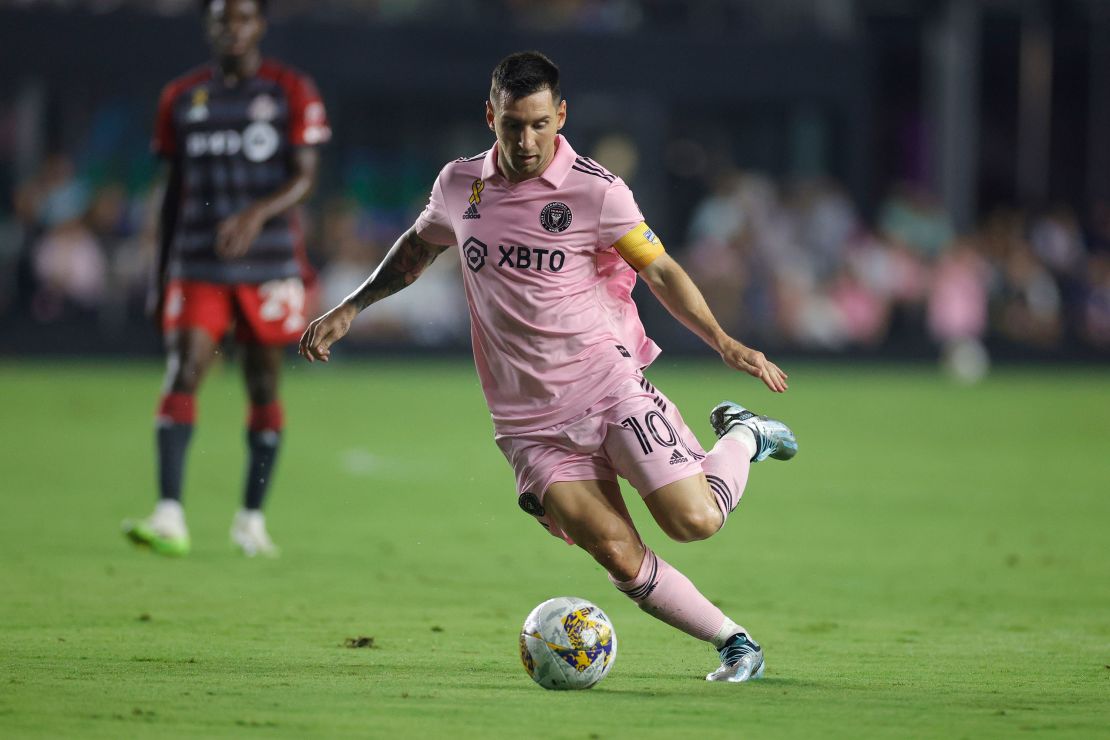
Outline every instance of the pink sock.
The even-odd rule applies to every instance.
[[[688,578],[647,549],[643,562],[636,577],[632,581],[623,582],[610,578],[614,585],[638,604],[640,608],[652,616],[700,640],[712,641],[717,637],[726,621],[725,615],[698,591]]]
[[[719,440],[701,463],[711,490],[723,517],[722,526],[741,499],[749,473],[751,452],[746,445],[737,439],[727,435]]]

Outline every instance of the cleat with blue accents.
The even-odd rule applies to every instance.
[[[717,670],[707,675],[705,680],[717,682],[721,681],[736,683],[759,679],[763,677],[765,666],[762,650],[759,645],[746,634],[742,632],[733,635],[723,647],[719,649],[721,665]]]
[[[765,416],[761,416],[731,401],[722,401],[710,413],[710,423],[717,437],[721,438],[738,425],[743,426],[750,430],[755,438],[757,449],[750,461],[757,462],[770,457],[780,460],[788,460],[795,456],[798,450],[796,438],[791,429],[784,422]]]

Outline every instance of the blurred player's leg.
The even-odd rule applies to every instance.
[[[249,557],[258,554],[276,556],[278,552],[267,532],[262,510],[275,467],[283,430],[283,409],[278,396],[283,347],[279,345],[267,345],[250,343],[244,345],[244,373],[250,404],[247,434],[248,458],[242,510],[238,512],[233,523],[231,534],[234,543]]]
[[[181,500],[185,458],[195,422],[195,395],[215,353],[216,341],[207,330],[200,328],[187,328],[176,332],[167,338],[168,354],[166,380],[157,418],[157,438],[159,473],[159,490],[161,499]]]
[[[758,654],[758,665],[746,657],[747,669],[731,670],[734,682],[762,675],[762,654],[755,643],[747,638],[746,630],[728,618],[701,593],[688,578],[660,558],[644,545],[631,520],[617,484],[610,481],[555,482],[548,489],[543,500],[544,507],[561,529],[608,571],[611,582],[648,614],[696,638],[713,644],[721,654],[723,663],[726,648],[736,653],[738,644],[752,645]],[[709,677],[722,673],[724,666]]]
[[[214,355],[216,341],[207,330],[200,328],[185,328],[167,335],[168,360],[165,383],[156,418],[156,442],[158,469],[159,501],[153,513],[145,520],[123,522],[124,532],[132,541],[165,555],[186,555],[190,546],[181,500],[185,458],[195,422],[195,393]]]

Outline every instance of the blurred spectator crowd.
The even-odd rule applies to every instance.
[[[891,189],[871,220],[865,219],[839,183],[822,177],[787,183],[755,172],[732,170],[717,176],[689,217],[684,240],[678,232],[667,239],[668,246],[687,267],[725,327],[736,335],[768,347],[823,351],[907,351],[932,343],[941,353],[979,351],[985,343],[1049,353],[1078,350],[1110,352],[1110,201],[1097,204],[1084,218],[1063,205],[1035,213],[1011,209],[993,210],[968,232],[959,233],[938,201],[922,188],[904,184]],[[131,190],[112,180],[90,183],[64,155],[53,155],[29,179],[16,185],[10,212],[0,211],[0,322],[27,321],[43,326],[84,319],[107,336],[127,332],[141,321],[155,247],[158,193],[150,185]],[[372,203],[345,193],[323,193],[308,212],[310,255],[319,268],[311,311],[333,305],[366,278],[398,235],[398,217],[382,218]],[[425,274],[418,289],[401,292],[359,318],[353,333],[362,342],[433,346],[465,346],[468,330],[457,257],[446,254]],[[414,201],[406,218],[414,217],[423,203]]]
[[[146,321],[145,310],[157,248],[158,229],[157,218],[161,195],[155,182],[130,191],[121,183],[109,180],[93,183],[78,173],[69,157],[59,154],[47,157],[38,173],[16,187],[10,216],[0,209],[0,322],[28,320],[40,326],[75,324],[101,332],[109,342]],[[321,197],[319,205],[305,208],[310,259],[317,268],[308,281],[311,313],[335,304],[361,283],[377,265],[400,232],[393,225],[398,218],[394,208],[377,209],[359,203],[354,197],[344,194]],[[457,259],[438,260],[422,277],[420,291],[405,291],[360,317],[352,328],[352,336],[379,343],[448,346],[463,344],[469,333]],[[410,223],[424,204],[413,202]]]
[[[1104,352],[1110,349],[1110,201],[1097,204],[1084,225],[1073,209],[1061,205],[1035,213],[1003,207],[989,212],[971,231],[957,232],[948,214],[927,190],[907,183],[892,188],[870,224],[835,181],[816,179],[784,185],[754,172],[732,172],[720,177],[713,192],[697,207],[688,230],[686,262],[710,302],[739,336],[761,337],[761,341],[814,349],[890,348],[927,337],[944,352],[959,352],[987,341],[1047,352],[1082,346]]]

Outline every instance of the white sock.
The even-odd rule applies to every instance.
[[[758,447],[754,433],[747,427],[741,424],[737,424],[723,436],[735,439],[745,446],[748,451],[748,458],[749,460],[756,455]]]
[[[183,508],[179,501],[170,499],[159,500],[149,521],[152,527],[163,536],[185,536],[187,532]]]
[[[724,623],[721,628],[711,640],[711,641],[718,650],[734,635],[741,632],[747,634],[747,631],[741,626],[737,624],[730,619],[726,617]]]
[[[162,516],[170,516],[183,517],[183,508],[180,501],[166,498],[158,501],[155,508],[155,513]]]
[[[247,509],[243,508],[238,511],[236,515],[236,520],[244,523],[245,524],[252,525],[256,523],[264,524],[265,520],[263,512],[258,509]]]

